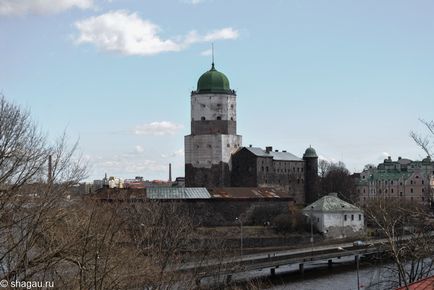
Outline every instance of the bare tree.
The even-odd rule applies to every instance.
[[[434,246],[432,242],[433,232],[433,228],[428,219],[428,214],[424,208],[415,203],[404,202],[401,200],[378,198],[369,202],[364,208],[368,223],[374,228],[381,237],[385,238],[384,249],[388,257],[392,260],[392,264],[385,264],[387,274],[381,283],[383,288],[407,287],[411,283],[426,277],[432,274],[434,263]]]
[[[45,163],[49,151],[46,145],[46,138],[40,131],[30,118],[30,113],[7,101],[3,95],[0,95],[0,183],[3,194],[9,192],[31,180],[33,181],[41,176],[40,174]]]
[[[340,197],[348,201],[353,202],[356,200],[356,184],[354,178],[353,178],[343,162],[336,163],[327,163],[327,165],[322,165],[326,172],[320,173],[324,175],[320,180],[320,187],[323,194],[334,192],[338,193]]]
[[[332,164],[328,161],[323,159],[320,159],[318,162],[319,176],[322,178],[324,178],[329,169],[331,165]]]
[[[65,215],[68,202],[67,197],[70,193],[71,186],[86,175],[86,169],[80,165],[80,160],[75,158],[76,146],[68,147],[66,135],[62,136],[54,146],[49,145],[45,137],[30,118],[29,112],[11,103],[1,96],[0,101],[0,278],[11,280],[17,279],[22,280],[34,278],[42,278],[53,269],[58,261],[58,253],[69,244],[58,243],[59,239],[54,238],[53,231],[57,224]],[[50,154],[53,158],[52,179],[48,182],[46,166],[47,158]]]
[[[434,151],[433,153],[434,143],[434,121],[428,121],[423,119],[419,119],[421,123],[425,126],[428,131],[428,135],[424,135],[417,133],[413,131],[410,132],[410,136],[419,147],[425,152],[427,156],[434,157]]]

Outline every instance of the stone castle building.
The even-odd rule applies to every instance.
[[[398,198],[404,200],[428,205],[434,201],[434,163],[429,156],[421,161],[413,161],[409,159],[399,157],[395,162],[389,157],[376,167],[372,167],[364,170],[360,175],[357,185],[357,192],[359,196],[360,203],[363,204],[371,199],[380,197],[385,198]]]
[[[294,199],[297,204],[302,204],[306,202],[311,202],[313,194],[316,189],[315,185],[318,169],[318,158],[314,149],[310,147],[306,151],[302,159],[286,151],[272,150],[271,145],[264,150],[260,148],[250,146],[241,148],[232,155],[232,167],[231,176],[232,186],[237,187],[273,187],[277,189],[291,193]]]
[[[185,137],[185,172],[186,186],[191,187],[219,187],[230,186],[230,162],[231,154],[235,152],[242,144],[242,136],[237,135],[236,126],[236,92],[230,89],[229,80],[225,75],[215,69],[213,62],[211,69],[203,74],[199,79],[197,85],[197,90],[191,93],[191,134]]]
[[[213,62],[211,68],[198,79],[197,90],[191,93],[191,134],[185,137],[185,186],[190,187],[205,187],[209,188],[224,187],[271,187],[291,193],[297,203],[312,202],[317,189],[318,157],[314,149],[309,146],[302,159],[286,151],[273,151],[271,146],[264,150],[256,147],[242,147],[242,136],[237,135],[236,102],[236,92],[231,90],[228,78],[222,73],[216,70]]]

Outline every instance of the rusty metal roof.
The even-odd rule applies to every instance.
[[[236,198],[241,199],[258,198],[262,198],[266,199],[271,198],[277,199],[284,198],[292,198],[292,196],[285,192],[279,191],[273,188],[267,188],[245,187],[223,187],[221,188],[216,188],[208,189],[209,193],[210,193],[212,198]]]
[[[431,276],[424,279],[422,279],[416,282],[412,283],[408,285],[408,289],[413,290],[430,290],[434,289],[434,276]],[[395,290],[404,290],[407,288],[405,287],[400,287],[402,288],[398,288]]]

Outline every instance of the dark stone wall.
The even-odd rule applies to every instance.
[[[231,183],[230,177],[229,164],[221,162],[218,164],[214,164],[209,168],[197,168],[190,164],[185,164],[185,187],[205,187],[209,188],[218,187],[229,187]]]
[[[266,199],[231,199],[216,199],[187,201],[183,202],[187,212],[193,219],[196,222],[203,226],[232,226],[237,224],[235,218],[240,217],[245,225],[263,225],[264,221],[255,216],[259,207],[263,213],[265,211],[270,214],[269,221],[274,217],[280,214],[288,214],[289,210],[289,206],[294,204],[291,200],[274,198]]]
[[[318,159],[317,157],[315,158],[304,158],[306,164],[305,177],[305,194],[306,204],[309,204],[317,200],[318,198],[319,183],[318,182]]]
[[[237,187],[258,187],[257,174],[257,165],[256,158],[249,150],[242,149],[232,156],[232,163],[231,182],[232,186]]]
[[[269,157],[259,157],[253,154],[247,149],[244,148],[232,155],[232,163],[231,184],[235,187],[272,187],[278,190],[286,192],[292,195],[297,204],[305,204],[305,166],[304,161],[276,161]]]
[[[228,120],[203,120],[199,121],[191,121],[191,134],[194,135],[218,134],[223,134],[236,135],[236,121]]]

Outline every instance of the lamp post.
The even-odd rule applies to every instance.
[[[355,257],[356,261],[357,277],[357,289],[360,290],[360,286],[359,273],[359,259],[360,259],[359,255],[356,255]]]
[[[311,255],[313,255],[313,246],[314,242],[313,233],[313,211],[314,207],[312,205],[311,207],[310,221],[311,229],[311,235],[310,239],[311,245]]]
[[[241,220],[238,216],[235,220],[239,222],[240,224],[240,256],[244,255],[243,254],[243,225]]]

